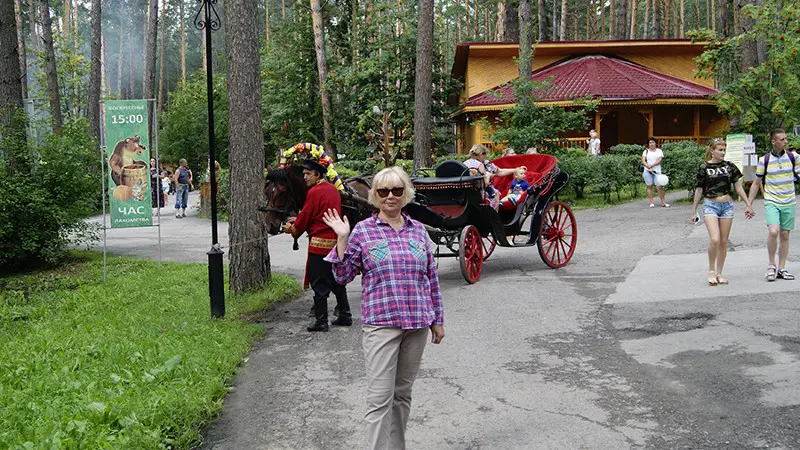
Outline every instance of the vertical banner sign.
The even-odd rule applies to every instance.
[[[148,136],[148,102],[144,100],[105,101],[105,140],[107,147],[108,183],[111,224],[111,228],[152,226],[152,218],[149,162],[150,158]]]

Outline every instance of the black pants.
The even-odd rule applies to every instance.
[[[308,256],[309,283],[314,293],[314,305],[315,317],[318,322],[323,321],[327,322],[328,318],[328,305],[327,301],[331,291],[335,295],[339,312],[339,317],[347,318],[351,317],[351,313],[345,286],[337,283],[334,278],[332,270],[332,264],[324,260],[324,255],[310,254]]]

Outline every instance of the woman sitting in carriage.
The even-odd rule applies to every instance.
[[[484,176],[485,183],[485,187],[483,195],[484,201],[497,211],[500,204],[500,192],[492,186],[492,178],[496,176],[506,176],[513,175],[517,169],[525,170],[524,166],[513,168],[499,168],[493,164],[487,158],[488,149],[480,144],[476,144],[469,151],[470,158],[464,161],[464,164],[471,169],[472,175],[476,175],[480,174]]]

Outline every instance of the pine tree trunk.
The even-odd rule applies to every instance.
[[[507,1],[504,4],[503,29],[503,34],[502,41],[509,42],[513,42],[518,40],[519,33],[518,12],[517,4],[513,2]]]
[[[599,40],[603,40],[607,39],[607,35],[605,34],[606,24],[606,16],[605,12],[606,6],[604,0],[600,0],[600,14],[601,12],[600,23],[601,21],[600,27]]]
[[[616,6],[617,0],[610,0],[610,8],[608,21],[609,23],[609,39],[616,39]]]
[[[591,28],[590,21],[591,13],[593,5],[593,0],[587,1],[587,6],[585,14],[585,22],[586,20],[585,29],[585,39],[586,41],[590,40],[591,34]]]
[[[627,0],[618,0],[618,4],[616,22],[616,39],[621,40],[626,39],[628,29],[627,24]]]
[[[42,38],[44,47],[45,67],[48,88],[51,119],[54,133],[59,134],[63,126],[63,119],[61,109],[61,101],[53,43],[52,24],[49,5],[47,0],[39,0],[40,17],[42,32]]]
[[[675,37],[671,35],[671,16],[670,5],[672,0],[664,0],[664,12],[663,16],[664,20],[664,25],[663,38]]]
[[[424,167],[431,165],[432,78],[434,26],[434,0],[419,0],[416,51],[414,115],[414,157],[414,168]]]
[[[672,20],[673,26],[673,36],[677,38],[681,37],[680,36],[679,31],[680,33],[679,13],[677,5],[676,6],[673,10],[673,16]]]
[[[734,0],[733,7],[732,5],[733,11],[733,31],[730,35],[737,35],[741,32],[740,17],[739,5],[737,0]]]
[[[680,12],[679,10],[680,24],[679,37],[684,39],[685,35],[685,0],[680,0]]]
[[[519,80],[527,86],[531,82],[532,76],[532,30],[531,17],[532,13],[530,0],[520,0],[519,5],[519,51],[518,66]],[[526,91],[519,96],[518,103],[522,105],[528,104],[531,100],[531,93],[528,87],[525,87]]]
[[[500,42],[505,41],[504,32],[504,21],[506,13],[506,8],[504,2],[497,2],[497,12],[496,29],[495,40]]]
[[[630,17],[630,22],[629,39],[636,39],[637,11],[638,7],[637,0],[631,0]]]
[[[164,75],[164,67],[165,59],[164,61],[165,45],[165,26],[166,18],[164,17],[166,10],[166,0],[162,0],[162,8],[161,28],[159,63],[159,78],[158,87],[157,110],[160,114],[163,110]]]
[[[6,126],[12,123],[10,114],[12,110],[23,107],[23,93],[21,79],[20,57],[17,51],[18,40],[14,4],[9,1],[0,1],[0,125]]]
[[[701,16],[700,4],[700,0],[695,0],[695,4],[696,24],[696,28],[699,29],[702,27]]]
[[[100,107],[99,103],[102,90],[101,83],[102,63],[101,59],[102,51],[101,39],[102,33],[101,23],[102,11],[102,0],[92,0],[91,11],[91,54],[89,88],[88,113],[88,118],[90,122],[90,126],[95,138],[99,139],[100,135]]]
[[[716,18],[714,0],[711,0],[710,5],[711,25],[712,31],[716,36]]]
[[[186,41],[184,7],[184,0],[179,0],[179,18],[180,40],[180,54],[181,62],[180,73],[182,82],[186,84]]]
[[[562,0],[561,7],[561,13],[559,35],[559,40],[562,41],[566,40],[567,34],[567,29],[568,7],[568,0]]]
[[[124,39],[127,34],[123,32],[123,23],[122,16],[119,16],[119,45],[117,67],[117,81],[116,85],[117,89],[117,95],[120,99],[124,99],[124,93],[122,85],[123,79],[122,72],[123,74],[124,48]]]
[[[68,43],[70,36],[70,32],[72,27],[71,22],[72,11],[71,10],[71,0],[63,0],[62,21],[62,35]]]
[[[650,12],[651,0],[645,0],[645,12],[644,16],[643,35],[643,39],[649,39],[649,32]]]
[[[328,87],[326,86],[328,73],[325,43],[323,23],[322,8],[320,0],[310,0],[313,31],[314,35],[314,41],[317,63],[322,111],[324,139],[324,146],[328,155],[335,160],[336,154],[332,144],[331,111],[331,105]]]
[[[134,36],[130,36],[128,41],[129,45],[128,72],[128,99],[134,98],[135,94],[134,65]],[[133,29],[133,18],[131,18],[131,29]]]
[[[270,42],[271,38],[270,33],[271,32],[270,15],[269,4],[270,0],[265,0],[265,36],[266,42]]]
[[[545,0],[538,0],[538,11],[537,9],[538,17],[538,38],[540,42],[546,41],[547,33],[546,26],[547,24],[545,6]]]
[[[157,40],[159,16],[158,9],[158,0],[149,0],[148,21],[145,50],[145,64],[143,90],[143,96],[145,100],[155,99],[155,70],[157,54]],[[154,120],[154,112],[152,106],[148,110],[148,121],[149,126],[148,141],[152,147],[153,144]]]
[[[207,73],[208,62],[207,59],[206,46],[207,46],[205,33],[201,33],[201,42],[202,64],[202,68],[203,72]]]
[[[661,30],[661,9],[663,4],[661,0],[653,0],[653,11],[652,9],[653,18],[652,39],[658,39],[662,37]]]
[[[27,56],[24,38],[22,21],[20,0],[14,0],[14,11],[16,35],[16,47],[18,55],[19,63],[21,90],[23,98],[28,98],[27,77]]]
[[[25,173],[30,172],[29,157],[25,144],[26,132],[25,124],[16,119],[16,115],[23,109],[23,92],[21,82],[21,74],[20,61],[17,49],[17,25],[15,19],[15,13],[14,4],[9,1],[0,1],[0,129],[2,129],[2,139],[6,145],[2,150],[4,165],[4,177],[16,172]],[[16,200],[3,198],[4,202]],[[11,145],[19,142],[22,145]]]
[[[251,0],[227,0],[225,7],[227,75],[229,119],[229,167],[230,171],[229,228],[230,253],[229,258],[229,288],[235,293],[242,293],[265,284],[271,275],[267,236],[263,214],[259,209],[264,203],[264,177],[263,170],[265,166],[261,117],[258,35],[256,24],[257,10],[256,3]]]
[[[34,52],[40,51],[40,37],[37,31],[36,25],[37,21],[37,5],[36,0],[28,0],[28,7],[29,29],[31,41],[31,47]]]
[[[286,20],[286,13],[285,0],[281,0],[281,10],[282,20],[285,24]]]
[[[751,39],[743,39],[741,43],[742,53],[742,72],[746,71],[758,64],[757,46],[755,40]],[[741,14],[740,17],[741,33],[745,33],[751,31],[755,24],[753,19],[746,14]],[[737,0],[739,10],[747,5],[753,4],[755,0]]]

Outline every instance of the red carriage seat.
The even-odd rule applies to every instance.
[[[491,161],[499,168],[513,168],[521,166],[526,166],[526,180],[532,188],[538,187],[543,178],[557,167],[557,160],[553,155],[539,154],[520,154],[499,158]],[[508,194],[509,187],[514,178],[513,175],[499,177],[493,177],[492,182],[493,186],[500,192],[501,199]],[[503,210],[513,210],[517,207],[506,201],[501,208]],[[527,195],[527,191],[521,197],[518,204],[523,203]]]

